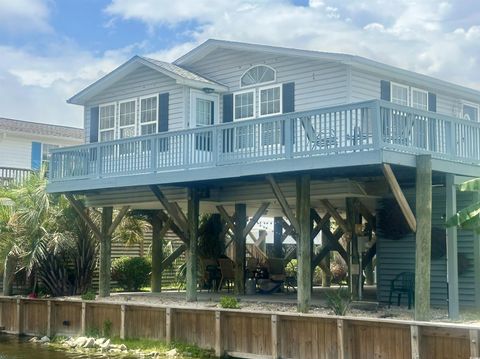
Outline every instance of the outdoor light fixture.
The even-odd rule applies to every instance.
[[[203,91],[204,92],[208,94],[213,93],[215,90],[212,88],[210,88],[206,87],[202,89]]]

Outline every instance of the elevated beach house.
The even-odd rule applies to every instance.
[[[298,264],[298,306],[301,311],[309,310],[312,269],[332,251],[338,252],[348,263],[350,288],[354,298],[361,299],[363,270],[376,258],[378,300],[388,301],[391,280],[404,271],[415,273],[415,306],[423,314],[430,304],[448,306],[453,317],[460,306],[480,307],[480,246],[476,233],[444,227],[445,218],[475,199],[475,193],[457,193],[455,185],[471,177],[480,176],[480,92],[475,90],[356,56],[214,40],[208,40],[172,63],[136,56],[67,101],[84,107],[86,144],[53,150],[48,190],[53,193],[65,193],[90,223],[77,196],[86,196],[86,206],[103,208],[103,223],[100,229],[91,223],[101,241],[100,295],[108,295],[110,237],[112,228],[129,208],[161,210],[164,219],[184,241],[187,255],[187,299],[195,301],[197,286],[197,230],[199,213],[220,213],[230,228],[235,243],[235,288],[240,294],[245,290],[245,238],[261,216],[275,217],[275,257],[283,256],[282,239],[291,234],[296,240]],[[312,240],[321,231],[324,239],[322,248],[312,252]],[[160,268],[156,258],[154,240],[154,272]],[[344,234],[348,249],[337,242]],[[118,208],[117,220],[113,219],[112,208]]]
[[[50,157],[49,151],[54,148],[79,145],[84,143],[84,129],[41,123],[17,120],[6,118],[0,118],[0,186],[24,179],[31,171],[35,171],[40,169],[41,165],[49,161]]]

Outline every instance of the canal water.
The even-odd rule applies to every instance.
[[[105,358],[105,355],[101,353],[90,355],[71,353],[67,353],[63,351],[57,350],[45,345],[30,343],[28,341],[31,337],[22,337],[11,335],[0,334],[0,359],[67,359],[74,358],[78,359],[83,358],[98,358],[102,357]]]

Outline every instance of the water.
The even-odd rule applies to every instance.
[[[12,335],[8,335],[0,334],[0,359],[59,359],[74,358],[78,359],[83,358],[98,358],[102,356],[101,354],[88,356],[84,354],[69,353],[62,351],[56,350],[48,346],[39,344],[29,343],[28,341],[31,337],[20,337]]]

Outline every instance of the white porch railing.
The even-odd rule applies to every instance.
[[[126,175],[152,173],[276,160],[376,150],[384,148],[413,154],[430,153],[434,157],[471,163],[480,164],[480,124],[431,112],[422,111],[378,100],[269,117],[261,119],[236,122],[119,140],[52,150],[50,182],[84,178],[101,178]]]

